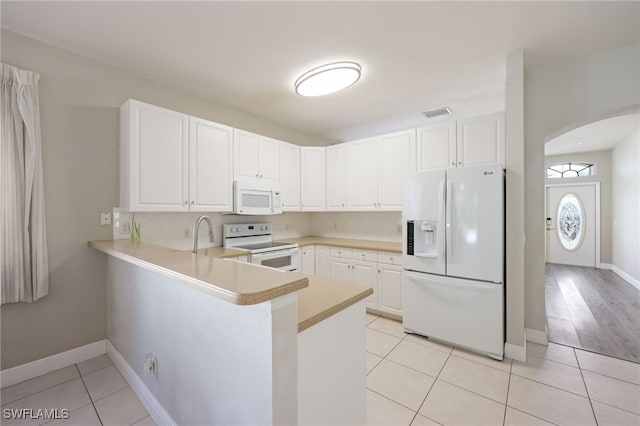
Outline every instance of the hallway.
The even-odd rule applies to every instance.
[[[608,355],[640,363],[640,291],[635,288],[611,271],[592,268],[546,263],[546,310],[549,341]]]

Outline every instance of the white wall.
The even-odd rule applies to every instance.
[[[311,235],[317,236],[386,241],[400,242],[402,237],[401,228],[401,212],[324,212],[322,213],[312,213],[311,230]]]
[[[612,202],[613,207],[612,232],[612,264],[617,268],[630,276],[637,281],[640,281],[640,158],[640,130],[636,130],[615,146],[612,153],[612,187],[613,191]]]
[[[600,182],[600,259],[601,263],[611,263],[611,246],[612,242],[611,225],[612,210],[611,157],[611,150],[597,151],[549,156],[545,156],[545,168],[552,165],[569,162],[586,162],[596,164],[596,175],[592,176],[584,176],[572,178],[554,179],[545,179],[546,184],[565,184],[581,182]]]
[[[291,294],[259,304],[242,306],[229,303],[162,275],[109,256],[107,270],[108,339],[175,422],[179,425],[228,424],[233,425],[294,424],[297,420],[297,348],[298,343],[297,316],[297,294]],[[143,369],[146,353],[155,354],[157,361],[157,375],[145,375]]]
[[[199,229],[198,242],[200,247],[217,246],[222,246],[222,225],[232,223],[243,223],[266,222],[272,223],[272,230],[274,239],[281,239],[307,236],[312,234],[311,213],[301,212],[288,212],[279,215],[265,216],[244,216],[215,213],[174,213],[140,212],[135,214],[135,221],[141,226],[141,241],[182,250],[192,250],[193,239],[192,232],[194,224],[198,217],[205,214],[211,219],[214,231],[215,244],[210,244],[208,240],[208,228],[206,223],[202,223]],[[113,239],[130,238],[128,233],[122,233],[114,227]],[[121,221],[129,223],[132,217],[132,213],[121,213]]]
[[[639,105],[640,81],[640,44],[635,44],[593,55],[569,62],[525,71],[525,224],[526,240],[525,251],[525,327],[541,331],[545,331],[544,264],[545,231],[544,212],[544,147],[545,139],[571,126],[580,125],[635,108]]]
[[[103,339],[106,335],[105,256],[89,248],[86,241],[112,238],[112,228],[99,226],[99,213],[109,211],[118,204],[118,163],[119,107],[129,97],[196,116],[245,129],[294,143],[322,145],[334,142],[280,126],[249,114],[209,102],[197,95],[175,90],[73,53],[2,29],[1,36],[1,62],[36,71],[41,75],[39,87],[40,93],[45,195],[50,274],[50,295],[36,302],[3,305],[1,315],[1,368],[5,369]],[[278,230],[286,231],[284,223]]]

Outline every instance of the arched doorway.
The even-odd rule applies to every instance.
[[[631,167],[640,168],[640,154],[635,158],[629,158],[628,152],[638,152],[636,145],[640,145],[640,113],[620,115],[577,126],[549,139],[545,146],[545,216],[546,258],[545,281],[545,306],[549,341],[629,360],[640,363],[640,288],[637,273],[632,266],[626,264],[619,251],[633,246],[638,224],[626,218],[625,202],[629,200],[638,204],[639,191],[623,182]],[[619,227],[627,227],[628,235],[620,231]],[[636,245],[636,256],[640,256]]]

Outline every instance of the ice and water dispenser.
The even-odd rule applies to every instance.
[[[418,220],[407,220],[407,254],[412,256],[430,258],[438,258],[438,221]]]

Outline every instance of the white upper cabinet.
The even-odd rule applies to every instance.
[[[346,190],[347,210],[359,211],[378,210],[398,211],[402,210],[402,187],[405,174],[416,171],[416,133],[414,129],[368,139],[346,143]]]
[[[445,168],[456,166],[456,122],[447,123],[435,126],[424,127],[417,129],[417,169],[420,170]]]
[[[120,171],[120,207],[126,211],[192,211],[227,212],[232,210],[232,140],[233,128],[133,100],[129,100],[121,106]]]
[[[378,140],[379,161],[378,172],[378,210],[386,210],[399,211],[402,209],[403,197],[403,182],[406,174],[416,171],[416,133],[413,128],[412,130],[406,131],[380,136]]]
[[[346,144],[337,144],[326,147],[326,209],[329,211],[338,210],[345,210],[346,198]]]
[[[346,162],[346,192],[347,210],[365,211],[378,209],[378,138],[370,138],[347,143]]]
[[[236,180],[259,179],[264,179],[277,182],[279,179],[279,141],[235,128],[234,135],[234,168],[235,172],[234,176]]]
[[[188,199],[189,133],[189,116],[180,113],[129,99],[121,108],[120,167],[120,207],[127,211],[188,211],[189,205]]]
[[[301,147],[301,211],[323,211],[326,209],[325,196],[325,175],[326,171],[325,164],[325,147]]]
[[[280,142],[279,152],[280,160],[280,174],[281,200],[284,211],[300,211],[300,193],[301,189],[300,185],[301,181],[300,146],[284,142]]]
[[[504,112],[491,114],[462,120],[458,120],[457,137],[457,163],[458,167],[485,164],[504,164],[505,151],[504,128]]]
[[[424,127],[417,130],[417,170],[436,169],[450,167],[460,167],[485,164],[504,164],[505,151],[504,128],[504,113],[500,112],[481,116],[463,119],[435,126]]]
[[[190,156],[189,179],[189,211],[206,211],[229,212],[233,210],[233,172],[232,167],[233,161],[232,157],[233,149],[233,128],[194,117],[190,117],[189,148]]]
[[[277,182],[279,181],[280,166],[279,163],[279,151],[280,141],[268,137],[260,136],[259,139],[258,149],[259,153],[259,165],[260,179],[265,179]]]

